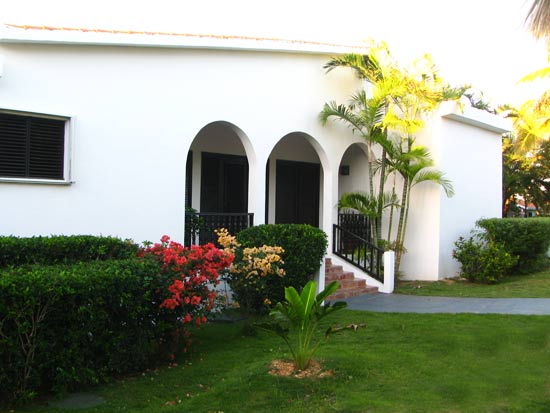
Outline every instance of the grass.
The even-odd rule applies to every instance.
[[[406,413],[425,412],[550,412],[550,316],[414,314],[395,314],[346,311],[333,315],[332,324],[366,323],[367,327],[356,332],[348,331],[332,337],[318,352],[317,358],[326,369],[334,369],[334,376],[320,379],[303,379],[276,377],[268,374],[270,360],[289,357],[282,340],[263,332],[255,336],[243,336],[242,324],[212,323],[201,330],[196,337],[193,351],[175,367],[164,367],[156,371],[118,381],[92,390],[107,400],[106,404],[94,409],[74,410],[61,410],[50,407],[45,401],[15,411],[36,413],[147,412],[376,412]]]
[[[496,284],[478,284],[469,282],[465,280],[456,280],[452,279],[433,282],[405,281],[399,282],[394,293],[402,294],[428,296],[468,297],[491,298],[550,298],[550,271],[542,271],[534,274],[508,277]]]

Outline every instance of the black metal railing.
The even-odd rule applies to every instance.
[[[350,212],[338,212],[338,225],[345,230],[350,232],[367,241],[372,241],[373,237],[374,225],[378,225],[379,220],[374,221],[368,217],[364,215],[358,213]]]
[[[363,238],[339,225],[333,224],[333,254],[339,257],[362,270],[375,279],[383,283],[384,281],[383,260],[384,250],[375,246],[371,240]]]
[[[232,236],[242,230],[253,226],[254,213],[199,213],[187,212],[185,215],[185,236],[184,241],[186,246],[204,244],[210,242],[217,244],[217,236],[214,231],[221,228],[226,228]]]

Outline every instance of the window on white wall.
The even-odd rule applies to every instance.
[[[68,121],[66,118],[59,118],[11,113],[0,113],[0,178],[15,178],[39,180],[57,180],[62,181],[66,179],[66,125]]]

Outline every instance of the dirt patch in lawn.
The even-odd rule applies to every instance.
[[[319,362],[312,360],[307,368],[303,370],[297,370],[293,362],[291,361],[277,359],[272,361],[270,365],[269,374],[276,376],[293,377],[301,379],[306,378],[319,378],[334,376],[334,371],[332,370],[323,371]]]

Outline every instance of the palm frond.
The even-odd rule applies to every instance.
[[[352,53],[341,56],[331,58],[328,63],[325,64],[324,67],[326,69],[327,73],[337,68],[345,67],[353,69],[358,77],[364,79],[369,79],[372,75],[372,71],[374,70],[373,65],[369,56]]]
[[[418,170],[414,175],[414,177],[411,181],[411,187],[424,182],[432,182],[440,185],[444,190],[447,197],[451,197],[455,195],[454,189],[450,180],[444,177],[445,174],[439,170],[435,169],[436,168],[426,167]]]
[[[366,193],[356,192],[352,193],[346,193],[342,194],[338,204],[338,209],[351,209],[356,211],[366,216],[373,218],[377,218],[377,198]]]
[[[546,91],[536,100],[529,100],[523,103],[520,108],[510,110],[507,116],[512,119],[515,134],[515,138],[513,143],[515,152],[519,154],[524,154],[532,150],[542,141],[550,139],[550,91]]]
[[[528,74],[521,78],[518,82],[518,83],[531,82],[538,79],[542,79],[550,77],[550,66],[549,66],[542,68]]]
[[[327,125],[326,124],[330,118],[334,118],[344,123],[354,131],[362,133],[365,127],[362,123],[360,118],[347,106],[342,104],[338,104],[333,101],[325,104],[319,115],[319,119],[323,125]]]
[[[534,0],[532,5],[527,15],[526,19],[529,29],[534,36],[538,38],[550,38],[550,0]]]
[[[382,195],[381,199],[376,196],[361,192],[355,192],[351,193],[343,193],[338,204],[338,208],[343,209],[351,209],[371,218],[378,218],[378,210],[384,210],[390,207],[399,207],[400,203],[398,197],[394,194],[387,192]],[[380,204],[382,208],[378,208]]]

